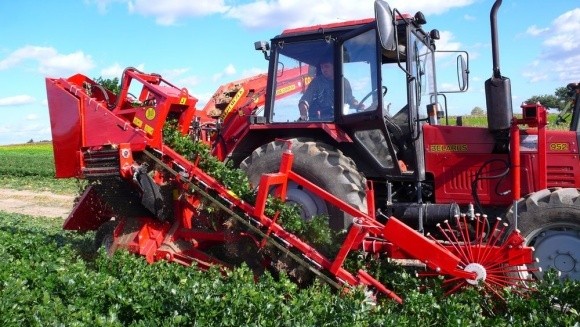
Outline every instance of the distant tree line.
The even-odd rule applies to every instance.
[[[563,110],[567,102],[569,97],[568,95],[568,91],[566,87],[558,87],[553,95],[536,95],[531,97],[524,102],[529,103],[534,103],[539,102],[544,106],[551,109],[556,109],[559,111]]]
[[[565,108],[567,103],[569,99],[568,91],[566,87],[558,87],[552,95],[548,94],[542,95],[535,95],[525,100],[527,104],[540,102],[544,106],[550,109],[556,109],[557,111],[561,111]],[[482,116],[486,114],[486,110],[478,106],[477,106],[472,109],[470,114],[474,116]]]

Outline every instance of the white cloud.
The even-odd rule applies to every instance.
[[[32,139],[36,141],[43,140],[51,140],[51,135],[50,124],[48,121],[40,122],[34,123],[25,122],[17,124],[6,125],[0,126],[0,144],[15,144],[24,143]]]
[[[241,73],[242,77],[242,78],[246,78],[254,76],[260,74],[267,74],[267,70],[263,68],[260,68],[254,67],[245,70]]]
[[[116,78],[114,77],[120,78],[121,75],[125,67],[121,67],[120,64],[116,63],[112,65],[101,70],[101,76],[104,78]]]
[[[171,81],[176,79],[186,73],[191,69],[189,68],[175,68],[173,69],[167,69],[161,72],[161,76],[162,75],[164,79]]]
[[[101,77],[106,78],[121,78],[123,72],[127,67],[122,66],[118,63],[114,63],[113,65],[103,68],[100,73],[101,73]],[[144,71],[144,64],[140,64],[134,68],[138,69],[139,71]]]
[[[440,31],[440,39],[436,41],[435,45],[436,43],[437,50],[442,50],[453,51],[460,50],[462,46],[460,42],[454,42],[455,37],[452,32],[448,31]]]
[[[580,48],[580,8],[576,8],[561,15],[553,21],[553,33],[545,40],[544,44],[548,47],[553,47],[557,50],[570,51]]]
[[[108,11],[108,7],[114,3],[118,3],[125,4],[129,12],[145,16],[153,16],[158,24],[163,25],[174,25],[179,19],[189,17],[197,17],[226,12],[230,8],[224,4],[224,0],[165,0],[161,1],[157,0],[85,0],[85,3],[91,4],[95,4],[99,12],[104,14]]]
[[[213,75],[212,79],[214,82],[217,81],[225,76],[231,76],[235,74],[236,73],[236,69],[233,64],[228,64],[230,65],[226,66],[222,72],[217,73]]]
[[[532,36],[537,36],[549,31],[549,28],[540,28],[535,25],[533,25],[527,28],[529,29],[526,30],[526,34],[528,34]]]
[[[53,74],[57,72],[66,71],[81,72],[85,72],[89,70],[94,67],[94,65],[91,57],[86,55],[82,51],[79,51],[72,53],[64,55],[65,54],[56,54],[52,56],[40,60],[40,72],[47,74]]]
[[[227,14],[228,17],[238,20],[246,27],[255,28],[279,26],[292,27],[307,25],[314,23],[323,23],[337,21],[339,15],[341,15],[341,10],[337,9],[333,14],[330,1],[322,0],[315,2],[309,1],[306,7],[307,1],[288,1],[276,0],[274,1],[257,1],[237,6],[231,9]],[[342,7],[338,2],[336,8]]]
[[[543,81],[549,80],[549,76],[545,70],[542,70],[543,63],[542,62],[538,60],[534,60],[522,74],[523,77],[527,78],[530,83],[537,83]]]
[[[33,124],[25,124],[25,125],[21,127],[21,132],[27,132],[20,134],[23,135],[23,134],[28,135],[29,133],[30,132],[35,132],[35,131],[39,132],[44,130],[46,126],[46,124],[44,123],[35,123]]]
[[[531,83],[539,83],[537,82],[545,81],[549,79],[549,77],[546,72],[539,72],[536,70],[532,70],[528,71],[525,71],[521,74]]]
[[[224,4],[224,0],[198,0],[194,1],[188,0],[166,0],[162,1],[156,0],[132,0],[128,2],[129,13],[137,13],[146,16],[154,16],[158,24],[163,25],[174,25],[179,18],[188,17],[197,17],[227,12],[229,7]]]
[[[429,15],[436,15],[444,13],[451,9],[464,7],[470,5],[476,1],[474,0],[418,0],[414,1],[402,0],[395,0],[389,2],[392,8],[396,8],[402,12],[406,12],[414,14],[416,11],[420,11],[424,13],[427,17],[427,19]]]
[[[575,54],[561,60],[561,61],[554,64],[555,68],[553,72],[557,74],[558,80],[566,83],[571,82],[577,82],[580,78],[580,54]]]
[[[34,121],[39,119],[39,116],[36,114],[29,114],[24,118],[28,121]]]
[[[233,65],[234,64],[230,64],[225,68],[224,73],[227,75],[232,75],[236,73],[236,69],[235,68]]]
[[[8,97],[4,98],[0,98],[0,106],[14,106],[30,104],[34,103],[36,100],[32,96],[26,95],[18,95],[16,96]]]
[[[110,4],[114,2],[125,2],[122,0],[85,0],[85,3],[90,3],[88,4],[95,3],[100,13],[106,13]]]
[[[439,91],[448,91],[456,89],[458,87],[455,85],[453,85],[449,83],[441,83],[443,84],[439,85]]]
[[[468,14],[465,14],[464,17],[464,19],[468,21],[472,21],[476,20],[476,17]]]
[[[141,15],[154,17],[157,23],[161,25],[174,25],[181,19],[189,17],[198,17],[219,14],[240,21],[242,25],[251,28],[278,27],[295,27],[364,18],[374,17],[374,11],[373,0],[354,1],[350,0],[255,0],[243,2],[230,0],[163,0],[85,0],[96,5],[100,12],[106,12],[108,5],[114,2],[126,3],[129,12]],[[401,0],[393,0],[389,2],[392,8],[396,8],[400,11],[413,14],[420,10],[426,15],[441,14],[453,8],[462,7],[472,4],[476,0],[417,0],[413,1]],[[472,19],[469,15],[465,19]]]
[[[44,75],[54,75],[59,76],[79,72],[86,72],[94,67],[94,64],[91,56],[84,54],[81,50],[67,54],[62,54],[52,47],[29,46],[29,45],[16,50],[11,53],[5,58],[0,61],[0,70],[6,70],[17,66],[27,61],[34,61],[38,63],[37,70]]]
[[[160,72],[163,78],[173,84],[180,88],[185,87],[191,92],[194,88],[200,84],[200,80],[198,76],[192,75],[186,75],[192,69],[184,67],[181,68],[167,69]]]
[[[179,78],[175,80],[175,83],[171,82],[180,88],[184,87],[187,88],[190,93],[200,84],[200,78],[196,76],[192,75],[190,76],[186,76]]]
[[[563,84],[580,79],[580,7],[564,13],[555,19],[549,28],[536,28],[543,33],[532,34],[528,28],[528,34],[538,37],[544,37],[541,53],[531,65],[521,74],[533,83],[546,80],[555,80]]]
[[[239,20],[244,26],[252,28],[273,27],[295,27],[357,19],[374,17],[374,8],[372,0],[355,1],[349,0],[321,0],[317,1],[307,0],[257,0],[253,2],[232,7],[226,15],[231,18]],[[400,11],[413,14],[420,10],[426,15],[441,14],[452,8],[466,6],[474,2],[474,0],[419,0],[415,1],[399,0],[390,1],[391,8],[396,8]]]

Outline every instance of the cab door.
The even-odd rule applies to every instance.
[[[341,78],[337,79],[336,83],[340,83],[340,92],[336,92],[336,103],[340,104],[337,122],[351,137],[355,143],[358,150],[357,155],[362,153],[370,171],[366,171],[366,175],[389,176],[400,177],[404,168],[399,165],[397,149],[393,144],[392,135],[385,122],[385,117],[388,113],[389,107],[385,100],[389,92],[388,86],[384,84],[382,78],[380,45],[378,44],[376,30],[370,26],[366,29],[362,29],[349,34],[341,39],[339,43],[339,56],[340,66],[337,72]]]

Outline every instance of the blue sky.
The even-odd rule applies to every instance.
[[[267,66],[262,54],[253,50],[253,41],[268,40],[286,28],[369,17],[373,16],[373,0],[103,0],[22,0],[16,1],[0,0],[0,144],[24,143],[30,139],[43,140],[50,139],[50,125],[46,100],[44,77],[67,77],[80,71],[90,77],[119,78],[124,67],[133,66],[147,72],[158,72],[174,84],[186,88],[200,100],[200,108],[221,84],[266,71]],[[511,79],[514,109],[516,113],[521,102],[533,95],[552,94],[556,88],[580,80],[580,0],[505,0],[499,12],[501,73]],[[427,17],[426,29],[439,28],[442,37],[437,49],[466,50],[470,55],[470,88],[468,93],[449,97],[449,114],[468,114],[476,105],[485,108],[483,82],[492,75],[489,16],[492,0],[391,0],[390,6],[411,14],[420,9]]]

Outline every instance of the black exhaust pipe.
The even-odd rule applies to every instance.
[[[493,67],[493,76],[485,82],[488,128],[494,136],[496,142],[494,150],[495,153],[507,153],[509,149],[509,131],[513,115],[511,92],[511,84],[509,78],[502,76],[500,70],[499,48],[498,41],[497,18],[497,13],[502,3],[502,0],[496,0],[491,10],[490,15],[492,45]]]

